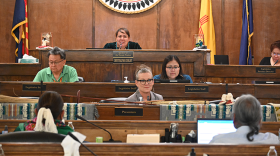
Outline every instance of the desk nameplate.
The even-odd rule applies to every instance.
[[[143,117],[143,108],[139,108],[123,107],[116,107],[115,110],[115,116],[132,116]]]
[[[116,64],[132,64],[133,62],[134,52],[132,51],[113,51],[113,63]]]
[[[267,74],[275,74],[276,72],[276,68],[274,67],[256,67],[256,73]]]
[[[22,91],[45,91],[46,89],[46,85],[42,85],[42,86],[38,84],[22,84]]]
[[[209,86],[187,86],[186,84],[185,89],[185,93],[208,93],[209,91]]]
[[[136,92],[137,88],[137,86],[133,85],[128,86],[130,85],[116,85],[115,88],[115,92],[123,92],[127,93],[128,92],[132,92],[132,93]]]

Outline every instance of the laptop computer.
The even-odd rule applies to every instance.
[[[229,65],[229,60],[228,55],[214,55],[215,65]]]
[[[154,83],[190,83],[190,80],[184,80],[186,79],[182,80],[168,80],[158,79],[154,79]]]
[[[198,118],[197,121],[197,143],[202,144],[208,144],[212,139],[215,135],[222,134],[226,133],[235,132],[236,130],[233,124],[233,120],[229,119],[214,119],[202,118]]]

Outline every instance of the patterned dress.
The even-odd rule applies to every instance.
[[[17,131],[34,131],[35,125],[36,125],[37,117],[36,117],[32,120],[28,121],[24,123],[20,123],[18,127],[15,129],[15,133]],[[55,121],[55,125],[57,126],[58,133],[61,134],[67,135],[69,131],[70,132],[71,132],[75,131],[70,127],[66,125],[60,120],[56,120],[58,119],[54,120]]]

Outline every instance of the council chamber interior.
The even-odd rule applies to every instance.
[[[269,132],[278,136],[280,125],[278,121],[280,105],[279,87],[280,81],[280,69],[277,61],[271,65],[259,65],[264,57],[278,57],[278,53],[270,50],[271,44],[280,39],[279,24],[277,20],[280,4],[278,0],[265,1],[261,0],[157,0],[84,0],[78,1],[70,0],[24,0],[28,14],[28,35],[25,35],[25,44],[28,48],[28,54],[38,59],[38,63],[16,63],[17,59],[15,54],[18,46],[13,35],[13,23],[16,5],[21,0],[4,0],[0,6],[0,35],[0,131],[4,131],[8,126],[8,132],[12,134],[19,124],[33,119],[36,115],[34,110],[37,106],[39,97],[46,91],[54,91],[60,94],[64,102],[63,108],[65,124],[72,122],[75,131],[87,136],[83,143],[97,155],[107,156],[112,155],[148,155],[152,156],[161,155],[188,155],[194,149],[197,155],[266,155],[270,146],[275,146],[276,151],[280,151],[280,144],[251,144],[223,143],[219,144],[197,143],[198,135],[198,119],[232,120],[234,115],[233,108],[237,98],[245,94],[250,94],[260,101],[262,115],[260,133]],[[137,90],[137,78],[135,74],[136,69],[142,64],[150,67],[152,76],[162,74],[162,68],[164,60],[168,55],[176,55],[180,60],[180,69],[183,74],[190,76],[193,83],[153,80],[152,92],[162,95],[163,100],[130,102],[124,101]],[[32,82],[38,72],[49,67],[49,48],[39,48],[42,44],[42,33],[51,33],[50,47],[58,47],[65,50],[66,58],[66,65],[76,68],[77,75],[83,79],[76,82]],[[1,141],[1,133],[0,142],[6,155],[64,155],[65,151],[60,142],[31,141],[32,135],[26,137],[27,141]],[[200,33],[202,28],[201,20],[201,13],[210,2],[212,8],[208,21],[212,20],[214,27],[215,48],[195,49],[196,45],[195,35]],[[129,41],[136,42],[140,45],[142,49],[119,49],[116,31],[120,28],[127,28],[130,34]],[[253,25],[247,35],[246,41],[242,40],[244,2],[252,3]],[[241,48],[245,41],[249,43],[252,65],[240,65]],[[227,55],[229,64],[214,64],[214,55]],[[92,155],[84,146],[80,146],[78,150],[80,155]],[[116,42],[116,49],[103,48],[105,44],[111,42]],[[176,136],[170,140],[173,125],[176,125]],[[217,133],[224,126],[208,129]],[[223,95],[233,95],[224,104]],[[97,143],[97,137],[103,137],[104,143]],[[80,115],[89,122],[82,121],[75,115]],[[214,38],[203,38],[204,45],[206,40],[212,42]],[[117,57],[121,53],[129,56]],[[105,142],[113,138],[116,142]]]

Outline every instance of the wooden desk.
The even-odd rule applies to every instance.
[[[206,65],[205,68],[205,74],[204,76],[207,82],[218,83],[232,83],[249,84],[253,84],[255,80],[256,81],[280,81],[280,67],[275,66],[274,68],[276,69],[276,73],[270,73],[266,74],[260,73],[256,73],[256,69],[257,67],[261,67],[265,68],[270,67],[271,69],[271,66],[267,66],[249,65]]]
[[[91,50],[66,50],[67,60],[67,65],[73,66],[77,71],[78,75],[84,78],[88,82],[111,82],[111,80],[124,80],[124,76],[127,76],[129,81],[135,80],[135,73],[136,67],[141,64],[145,64],[151,67],[153,74],[156,75],[161,73],[161,66],[165,57],[171,54],[176,55],[180,58],[180,60],[182,67],[183,73],[190,75],[193,78],[194,82],[204,82],[203,78],[205,70],[203,66],[207,64],[206,57],[208,52],[185,50],[187,51],[171,50],[134,50],[133,64],[113,64],[113,50],[99,49]],[[48,51],[38,50],[29,50],[34,56],[38,57],[41,62],[42,66],[41,67],[42,69],[49,66],[48,63],[48,56],[47,58]]]
[[[165,136],[165,128],[170,128],[170,123],[175,123],[173,121],[163,121],[149,120],[150,121],[139,120],[91,120],[91,122],[101,127],[107,129],[111,133],[114,140],[121,140],[122,142],[126,142],[126,138],[127,134],[160,134],[160,136]],[[110,138],[109,134],[103,130],[100,129],[90,124],[80,120],[72,120],[75,130],[87,136],[86,141],[95,142],[95,137],[102,136],[104,141],[109,140]],[[196,133],[197,127],[197,121],[176,121],[179,125],[178,133],[185,137],[193,129]],[[278,135],[278,131],[280,126],[280,122],[263,122],[260,132],[270,132]],[[16,127],[21,123],[26,122],[26,120],[0,120],[0,129],[4,129],[5,125],[7,125],[9,129],[9,132],[13,132]]]
[[[114,156],[116,155],[127,156],[182,156],[187,155],[194,147],[197,156],[202,156],[203,153],[206,153],[211,156],[238,156],[242,155],[251,156],[265,156],[267,153],[271,145],[214,145],[192,144],[173,143],[169,144],[164,143],[160,144],[130,144],[122,143],[110,144],[104,143],[100,144],[90,143],[85,143],[86,146],[99,156]],[[2,145],[6,155],[9,156],[28,156],[32,155],[49,156],[49,155],[56,156],[63,156],[64,154],[62,146],[58,143],[3,143]],[[81,156],[92,156],[92,154],[86,150],[83,146],[80,146],[79,151]],[[273,145],[279,153],[280,150],[280,145]]]
[[[96,107],[100,116],[98,119],[99,120],[160,120],[160,107],[156,105],[144,106],[122,105],[124,104],[115,105],[105,104],[100,103],[102,104],[96,104]],[[115,113],[115,108],[122,108],[120,107],[131,108],[138,108],[143,109],[143,116],[116,116]]]
[[[203,84],[197,83],[191,84],[187,84],[177,83],[179,84],[156,83],[154,86],[154,92],[162,95],[166,101],[181,100],[214,100],[221,99],[222,94],[226,93],[226,84]],[[84,82],[86,83],[45,83],[47,91],[56,91],[61,94],[65,95],[69,95],[76,96],[78,90],[82,90],[81,91],[80,97],[87,97],[98,98],[96,99],[81,99],[80,102],[96,102],[101,100],[99,99],[105,99],[115,97],[127,97],[133,94],[132,92],[116,92],[115,87],[119,85],[135,85],[131,83],[127,84],[121,83],[109,83],[104,82],[96,83]],[[280,103],[280,97],[278,92],[280,85],[244,84],[228,84],[228,92],[232,93],[235,98],[244,94],[251,94],[255,96],[259,99],[262,104],[266,104],[271,102],[276,103]],[[21,96],[25,97],[36,96],[40,96],[42,92],[34,91],[22,91],[22,84],[38,84],[40,83],[26,82],[14,82],[0,81],[0,94],[11,96]],[[185,93],[185,85],[194,86],[209,86],[209,93]],[[77,101],[76,97],[64,97],[64,102],[75,102]]]
[[[34,63],[0,63],[0,81],[32,81],[36,75],[39,70],[40,72],[41,68],[41,64],[36,63],[32,64]]]
[[[67,64],[76,68],[78,75],[84,77],[85,81],[90,82],[109,82],[112,80],[124,80],[124,76],[128,76],[128,80],[136,80],[134,75],[136,67],[141,64],[145,64],[151,67],[153,74],[156,75],[161,73],[162,63],[165,57],[171,54],[177,55],[180,59],[182,66],[183,73],[191,76],[194,82],[231,83],[252,84],[256,81],[279,81],[280,73],[280,67],[273,67],[276,69],[276,73],[272,74],[266,74],[256,73],[256,67],[272,67],[270,66],[252,66],[230,65],[207,65],[206,60],[206,56],[208,52],[165,50],[134,50],[134,64],[113,64],[113,50],[95,49],[97,50],[67,50]],[[36,50],[30,50],[30,54],[40,59],[41,64],[0,64],[0,81],[32,81],[39,70],[48,67],[48,59],[47,55],[48,51]]]

